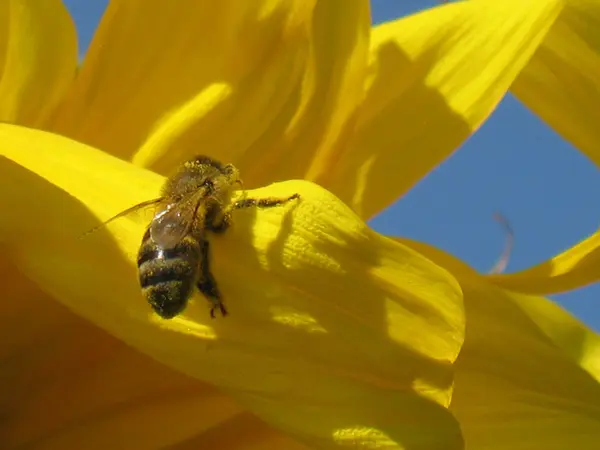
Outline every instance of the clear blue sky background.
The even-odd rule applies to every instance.
[[[514,251],[508,268],[509,272],[520,270],[535,264],[569,247],[595,231],[600,224],[600,178],[594,165],[514,98],[509,95],[486,123],[447,161],[431,173],[409,193],[386,211],[372,221],[371,225],[381,233],[403,236],[431,243],[459,257],[481,271],[488,271],[502,250],[504,238],[503,230],[492,218],[494,211],[501,211],[510,221],[516,235]],[[595,329],[600,330],[599,286],[595,285],[554,297],[561,304]],[[85,52],[108,0],[64,0],[78,27],[81,53]],[[379,23],[437,5],[433,0],[372,0],[373,23]]]

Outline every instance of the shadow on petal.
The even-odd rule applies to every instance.
[[[448,99],[436,89],[425,84],[426,74],[433,70],[437,62],[437,55],[433,52],[424,53],[414,60],[395,42],[386,42],[376,49],[377,69],[373,68],[366,101],[357,120],[347,125],[356,129],[335,163],[331,165],[329,171],[321,173],[316,182],[330,189],[346,202],[364,219],[372,217],[409,189],[430,170],[451,155],[474,130],[465,118],[452,110],[448,103]]]
[[[280,433],[275,432],[262,421],[248,412],[237,415],[226,421],[197,436],[170,448],[177,450],[217,449],[222,450],[309,450],[309,448]]]
[[[5,449],[30,448],[45,448],[128,449],[132,448],[147,449],[161,448],[198,438],[234,418],[239,422],[247,421],[254,425],[257,421],[246,413],[231,399],[209,386],[172,370],[140,353],[76,315],[42,292],[7,260],[0,259],[4,300],[0,306],[0,327],[2,334],[0,353],[2,395],[0,402],[2,413],[0,435]]]
[[[355,119],[355,133],[342,149],[330,170],[313,180],[334,192],[363,218],[370,218],[403,194],[445,159],[485,121],[535,51],[562,8],[562,2],[556,0],[537,3],[524,3],[519,0],[455,2],[374,27],[371,34],[371,62],[365,82],[366,97]]]
[[[533,448],[556,450],[571,448],[595,450],[600,437],[600,382],[584,369],[586,353],[593,349],[593,357],[597,360],[600,350],[597,338],[595,348],[591,348],[580,334],[579,357],[572,359],[569,353],[554,344],[520,304],[530,302],[527,297],[503,291],[488,284],[482,283],[469,286],[463,285],[468,323],[465,344],[456,364],[455,388],[451,405],[451,409],[461,424],[469,448],[527,450]],[[553,327],[558,328],[562,325],[558,321]],[[537,312],[542,316],[545,311],[541,309]]]

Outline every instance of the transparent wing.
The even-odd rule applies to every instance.
[[[206,189],[200,189],[185,197],[181,200],[170,204],[163,210],[157,213],[150,226],[150,233],[151,237],[156,244],[164,249],[172,248],[184,238],[189,233],[195,219],[199,207],[199,203],[207,194]]]
[[[116,219],[134,214],[151,208],[155,208],[165,200],[161,197],[142,202],[124,210],[100,224],[92,228],[81,235],[80,238],[81,239],[98,230],[105,227]]]
[[[192,225],[194,217],[194,208],[187,208],[175,203],[170,205],[165,209],[156,214],[150,226],[150,234],[153,241],[159,246],[165,249],[174,247],[189,231]]]

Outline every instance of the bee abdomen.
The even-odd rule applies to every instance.
[[[198,244],[194,241],[186,238],[174,248],[167,250],[162,250],[149,239],[144,239],[138,255],[139,279],[143,294],[155,312],[164,318],[172,318],[184,310],[191,295],[198,277]]]
[[[164,259],[158,258],[147,261],[140,265],[140,286],[144,288],[162,283],[173,281],[181,281],[185,279],[189,279],[193,280],[196,276],[197,269],[186,259]]]
[[[162,317],[168,319],[172,318],[179,314],[186,308],[188,299],[190,295],[193,285],[185,280],[175,280],[161,283],[143,288],[142,292],[148,302],[156,313]]]
[[[196,275],[196,271],[189,261],[182,259],[173,259],[169,260],[159,259],[155,259],[144,262],[140,267],[139,275],[142,292],[148,302],[157,314],[164,318],[172,318],[184,310],[194,287]]]

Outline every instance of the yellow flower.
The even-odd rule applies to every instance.
[[[11,0],[0,5],[0,156],[0,229],[5,297],[2,314],[6,395],[2,433],[5,448],[300,448],[462,448],[463,434],[468,446],[504,435],[495,416],[479,429],[474,405],[484,391],[485,361],[477,353],[493,344],[481,336],[489,325],[489,303],[501,325],[514,323],[501,309],[505,297],[531,315],[535,324],[518,331],[515,343],[531,342],[532,373],[519,373],[523,359],[501,361],[511,376],[523,376],[525,390],[531,374],[549,376],[535,360],[555,349],[542,363],[563,361],[566,375],[593,373],[591,360],[549,341],[563,342],[555,331],[571,325],[545,299],[523,300],[433,250],[416,243],[395,241],[373,232],[363,222],[393,202],[446,157],[482,123],[517,78],[571,11],[562,2],[480,1],[448,5],[371,29],[367,1],[277,1],[233,2],[112,0],[76,77],[75,30],[60,1]],[[237,212],[232,230],[211,240],[214,271],[232,316],[210,321],[206,302],[197,296],[182,316],[166,321],[154,316],[138,292],[135,257],[145,222],[125,218],[83,241],[79,234],[130,205],[154,197],[166,174],[185,159],[200,152],[237,165],[251,196],[301,193],[300,203],[276,209]],[[532,412],[546,413],[555,385],[550,383]],[[495,401],[510,401],[499,370]],[[597,377],[580,401],[590,401],[598,390]],[[511,357],[513,348],[500,340],[497,355]],[[582,328],[588,350],[595,348],[596,336]],[[454,361],[458,370],[453,394]]]

